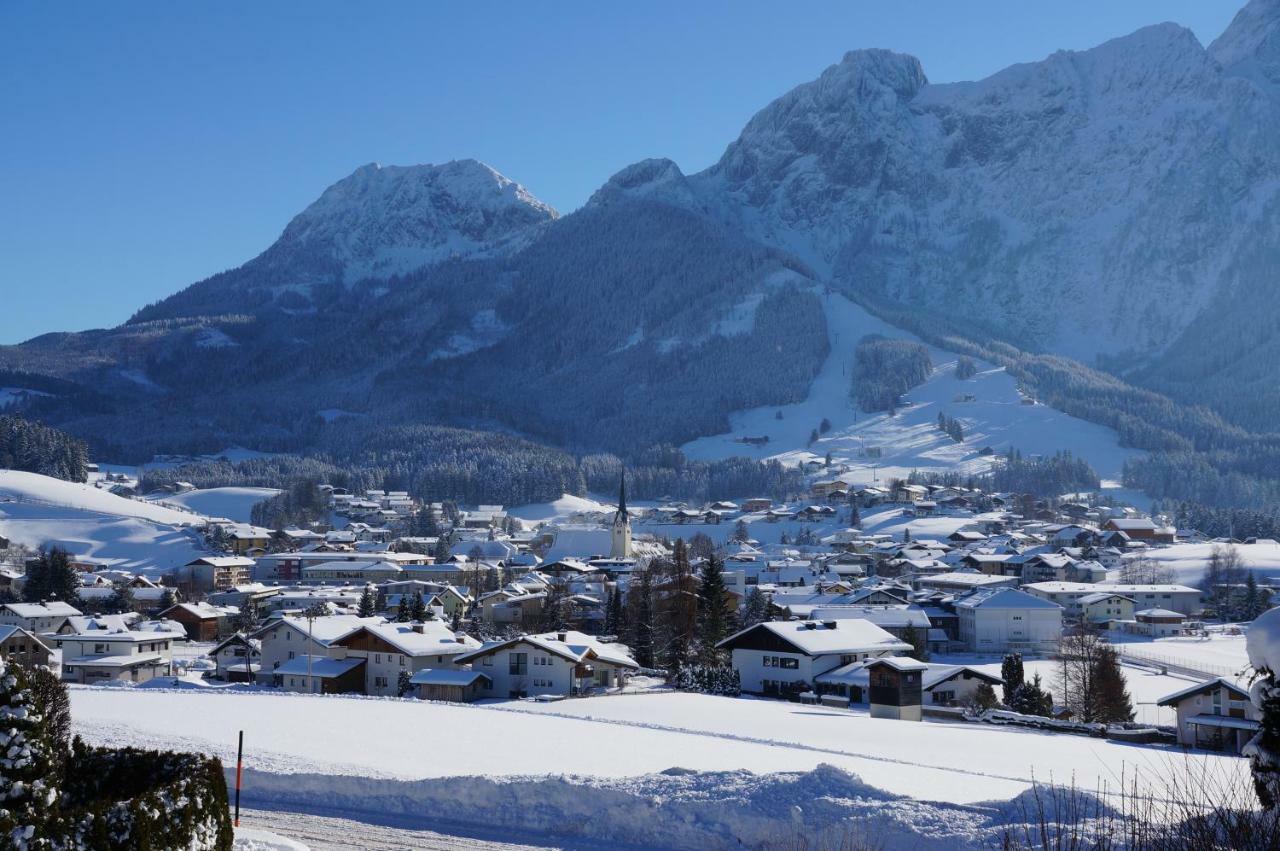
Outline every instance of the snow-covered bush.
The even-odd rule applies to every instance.
[[[0,849],[57,849],[61,851],[196,849],[203,851],[230,851],[232,839],[225,780],[220,761],[198,754],[93,748],[76,739],[68,748],[69,708],[64,684],[42,671],[32,672],[0,660]]]
[[[26,671],[20,666],[0,660],[0,792],[0,844],[7,848],[24,849],[40,847],[40,829],[48,809],[57,800],[58,794],[51,766],[56,764],[53,740]]]
[[[1264,807],[1271,809],[1280,806],[1280,682],[1276,681],[1280,668],[1280,608],[1274,608],[1260,616],[1248,629],[1247,646],[1250,662],[1258,674],[1251,687],[1251,700],[1261,713],[1261,729],[1247,745],[1244,754],[1249,757],[1257,795]]]

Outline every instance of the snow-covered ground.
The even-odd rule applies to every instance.
[[[1024,405],[1015,380],[1003,370],[980,362],[978,375],[965,381],[954,377],[957,355],[930,346],[934,370],[929,380],[904,396],[911,404],[893,415],[860,412],[850,397],[855,344],[867,334],[914,339],[912,335],[884,323],[840,294],[823,294],[831,352],[804,401],[789,406],[758,408],[733,414],[729,434],[701,437],[681,447],[690,458],[706,460],[734,456],[781,459],[792,462],[823,457],[827,452],[854,467],[854,473],[869,481],[905,475],[914,470],[977,473],[989,471],[992,461],[977,454],[985,445],[1000,451],[1014,446],[1026,454],[1048,454],[1065,449],[1088,460],[1103,478],[1119,479],[1125,460],[1138,453],[1120,447],[1115,431],[1067,415],[1041,404]],[[961,420],[965,433],[965,443],[956,444],[935,426],[940,412]],[[807,440],[825,417],[833,429],[810,447]],[[753,446],[740,442],[739,438],[768,436],[765,446]],[[879,448],[880,459],[865,458],[866,450]]]
[[[234,851],[310,851],[308,846],[294,840],[266,830],[242,826],[235,829],[235,835],[233,846]]]
[[[1203,577],[1215,546],[1221,546],[1210,543],[1183,543],[1150,550],[1142,554],[1172,571],[1174,582],[1183,584],[1196,585]],[[1270,541],[1251,544],[1236,544],[1234,548],[1243,566],[1253,571],[1259,581],[1280,579],[1280,543]]]
[[[1157,774],[1178,753],[1099,740],[998,727],[927,722],[918,724],[871,718],[867,713],[770,701],[663,692],[551,703],[497,702],[481,706],[459,706],[411,701],[284,695],[248,691],[73,688],[72,699],[77,731],[96,742],[183,747],[233,757],[237,730],[245,729],[249,766],[268,772],[312,772],[385,778],[418,779],[468,775],[515,777],[553,773],[618,778],[670,770],[780,772],[807,771],[825,763],[855,774],[882,792],[961,804],[1010,798],[1027,789],[1033,781],[1075,781],[1089,789],[1135,770]],[[448,730],[448,736],[331,736],[331,730]],[[1228,771],[1244,766],[1238,759],[1198,753],[1190,757]],[[495,729],[520,747],[492,747]]]
[[[1211,676],[1220,676],[1235,680],[1249,673],[1245,631],[1240,629],[1233,633],[1217,631],[1211,632],[1208,637],[1173,636],[1155,639],[1123,633],[1113,632],[1108,635],[1108,640],[1119,648],[1122,654],[1131,659],[1158,665],[1179,666]]]
[[[180,494],[154,494],[147,497],[148,501],[168,506],[178,506],[208,517],[228,519],[239,522],[249,522],[253,506],[280,493],[279,489],[248,487],[218,487],[220,488],[199,489]]]
[[[1244,781],[1248,763],[1233,757],[1124,745],[1082,737],[980,725],[880,720],[859,712],[770,701],[660,692],[551,703],[497,702],[479,706],[433,704],[409,700],[283,695],[251,690],[185,690],[72,687],[75,730],[92,743],[190,749],[217,755],[231,767],[238,729],[246,731],[245,807],[350,818],[468,837],[483,829],[489,838],[586,848],[826,847],[854,830],[884,849],[991,848],[1008,816],[1019,811],[1007,803],[1037,782],[1071,783],[1088,790],[1136,779],[1147,794],[1159,794],[1164,778],[1187,767]],[[335,730],[368,731],[360,735],[334,736]]]
[[[33,548],[55,544],[76,555],[97,558],[120,568],[156,574],[181,566],[206,553],[195,529],[205,523],[202,515],[148,502],[124,498],[88,484],[73,483],[25,472],[0,470],[0,535]]]

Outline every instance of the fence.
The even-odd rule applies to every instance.
[[[1164,668],[1171,672],[1197,677],[1220,677],[1234,681],[1245,675],[1249,669],[1247,665],[1240,669],[1235,669],[1228,666],[1217,665],[1183,657],[1169,656],[1144,650],[1133,649],[1123,644],[1110,645],[1127,661],[1136,661]]]

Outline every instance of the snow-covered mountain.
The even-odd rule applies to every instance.
[[[562,218],[513,182],[475,161],[403,168],[367,166],[326,190],[263,255],[143,310],[121,330],[47,337],[0,352],[0,366],[57,376],[132,397],[142,391],[193,429],[229,420],[218,440],[252,441],[224,411],[227,394],[250,394],[260,422],[269,419],[287,444],[313,427],[300,419],[325,410],[369,412],[393,405],[405,417],[494,422],[574,447],[643,446],[726,430],[732,410],[801,401],[833,344],[815,294],[829,287],[902,322],[910,316],[947,331],[1080,359],[1186,401],[1210,404],[1241,425],[1266,428],[1280,402],[1280,302],[1273,297],[1280,245],[1280,0],[1252,0],[1208,49],[1183,27],[1161,23],[1086,51],[1058,53],[975,82],[932,84],[918,59],[884,50],[858,50],[760,110],[710,169],[688,176],[670,159],[646,160],[620,169],[580,211]],[[81,429],[120,431],[114,413]]]
[[[1098,354],[1158,354],[1199,316],[1229,278],[1233,259],[1278,223],[1273,212],[1280,193],[1280,123],[1275,90],[1258,82],[1280,73],[1279,2],[1255,0],[1209,50],[1190,31],[1170,23],[1152,26],[1084,52],[1059,52],[1040,62],[1014,66],[979,82],[932,85],[916,58],[880,50],[853,51],[815,80],[791,90],[758,113],[711,170],[687,178],[653,167],[623,171],[617,192],[659,194],[677,203],[689,197],[766,243],[793,251],[848,290],[894,304],[978,324],[1022,345],[1092,361]]]
[[[222,312],[218,308],[274,300],[287,309],[307,309],[313,285],[340,283],[348,286],[365,279],[386,279],[454,258],[490,256],[523,248],[538,225],[557,219],[559,213],[489,166],[475,160],[460,160],[438,165],[396,166],[366,165],[334,184],[289,223],[278,240],[256,258],[233,271],[210,278],[139,314],[139,319]]]

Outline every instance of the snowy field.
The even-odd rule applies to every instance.
[[[55,544],[76,555],[97,558],[119,568],[156,574],[181,566],[206,553],[194,528],[204,524],[203,516],[162,505],[120,497],[87,484],[73,483],[25,472],[0,470],[0,535],[34,548]]]
[[[780,408],[784,418],[776,419],[777,407],[759,408],[733,414],[730,434],[702,437],[681,447],[690,458],[705,460],[734,456],[781,459],[792,463],[831,454],[849,464],[868,481],[906,475],[913,470],[974,473],[989,472],[991,460],[976,454],[985,445],[1001,451],[1014,446],[1026,454],[1049,454],[1064,449],[1088,460],[1104,479],[1119,479],[1125,460],[1139,453],[1120,447],[1115,431],[1069,416],[1044,405],[1024,405],[1015,380],[1001,369],[979,362],[979,373],[971,379],[961,381],[953,376],[957,355],[930,346],[934,372],[926,382],[905,395],[911,404],[892,417],[882,413],[869,414],[859,411],[850,396],[855,344],[864,336],[872,333],[892,338],[917,338],[878,319],[839,294],[823,295],[831,352],[804,401]],[[935,426],[940,411],[962,421],[965,433],[965,443],[955,444]],[[811,447],[807,446],[810,433],[826,417],[834,428]],[[883,453],[874,472],[862,451],[875,447]],[[738,438],[769,436],[767,445],[756,447],[739,442]],[[957,401],[971,395],[972,401]]]
[[[1108,633],[1108,640],[1119,648],[1122,654],[1131,659],[1159,665],[1182,666],[1209,676],[1220,676],[1230,679],[1237,679],[1250,673],[1244,630],[1237,634],[1230,634],[1218,631],[1213,632],[1207,637],[1174,636],[1155,639],[1116,632]]]
[[[147,500],[156,504],[168,506],[177,506],[211,518],[219,518],[248,523],[253,506],[280,493],[279,489],[247,487],[220,487],[207,489],[199,489],[180,494],[155,494],[147,496]]]
[[[1173,572],[1173,581],[1181,584],[1196,585],[1203,577],[1213,550],[1216,545],[1211,543],[1183,543],[1150,550],[1143,554]],[[1243,566],[1255,573],[1259,581],[1280,581],[1280,543],[1270,541],[1251,544],[1238,544],[1233,546]]]
[[[244,727],[250,766],[271,773],[321,773],[412,780],[467,775],[517,777],[553,773],[619,779],[677,768],[697,771],[804,772],[826,763],[851,773],[883,792],[957,804],[1008,799],[1026,790],[1033,780],[1067,782],[1071,778],[1086,788],[1114,782],[1123,773],[1156,774],[1180,753],[1092,739],[981,725],[901,722],[872,718],[865,713],[771,701],[664,692],[549,703],[497,702],[478,707],[395,700],[284,695],[249,691],[72,688],[73,712],[78,733],[95,742],[194,749],[233,759],[237,731]],[[448,730],[446,736],[331,736],[331,730]],[[1242,760],[1199,753],[1191,757],[1225,770],[1244,770]],[[493,747],[495,730],[520,747]]]

